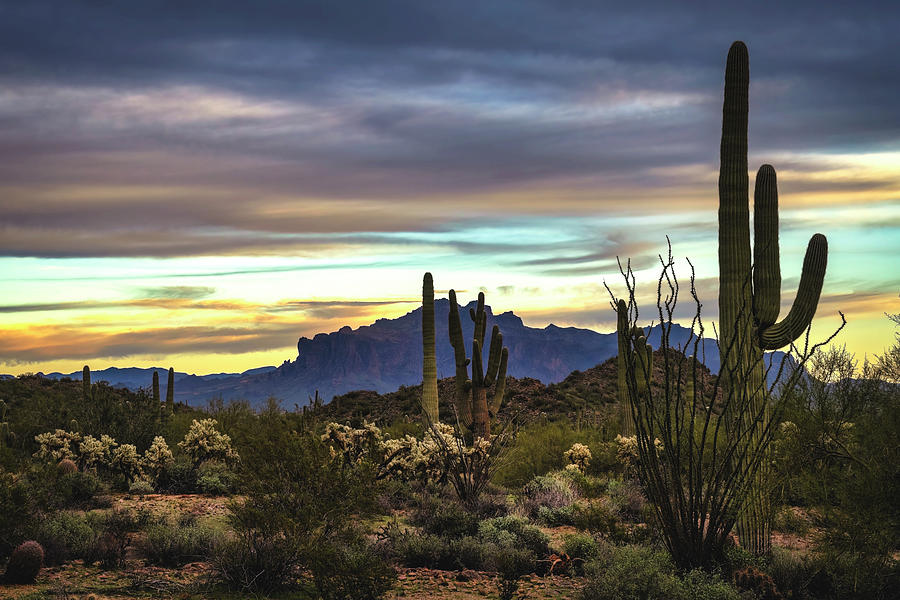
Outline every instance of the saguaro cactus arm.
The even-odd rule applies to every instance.
[[[817,233],[809,241],[803,265],[800,282],[795,300],[787,316],[781,321],[760,331],[760,345],[763,350],[779,349],[797,339],[809,326],[816,311],[824,280],[827,263],[827,240],[824,235]]]

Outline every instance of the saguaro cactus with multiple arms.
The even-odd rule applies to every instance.
[[[466,357],[466,353],[455,290],[450,290],[450,311],[448,320],[450,341],[454,349],[456,368],[456,404],[459,417],[463,425],[473,428],[476,437],[490,439],[490,417],[499,411],[504,391],[508,358],[508,349],[503,347],[501,334],[498,325],[493,327],[486,371],[483,362],[483,351],[486,329],[486,313],[484,309],[484,292],[479,293],[477,305],[477,309],[470,309],[470,317],[474,323],[471,360]],[[488,403],[487,390],[497,381],[493,399]],[[472,375],[469,380],[468,366],[471,362]]]
[[[750,415],[763,413],[767,399],[762,352],[782,347],[796,340],[808,327],[815,312],[822,287],[827,259],[827,240],[822,234],[813,234],[807,249],[796,299],[787,316],[778,323],[781,281],[778,239],[778,206],[775,170],[769,165],[763,165],[757,173],[754,202],[754,240],[752,265],[749,220],[749,184],[747,150],[749,74],[749,59],[746,45],[736,41],[730,48],[726,66],[719,178],[719,301],[721,373],[725,387],[736,401],[751,402]],[[768,550],[770,521],[764,496],[759,489],[751,492],[744,514],[737,524],[742,545],[759,554]],[[758,430],[765,424],[757,422],[752,426]]]
[[[439,419],[435,340],[434,307],[434,298],[433,279],[431,273],[425,273],[423,280],[422,305],[423,372],[423,384],[422,401],[423,417],[426,427],[438,423]]]

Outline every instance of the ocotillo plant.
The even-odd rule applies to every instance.
[[[174,414],[174,368],[170,367],[168,374],[166,401],[166,412],[170,415]]]
[[[619,405],[621,429],[623,436],[635,436],[635,430],[630,396],[628,392],[627,377],[627,371],[629,362],[625,353],[634,352],[633,363],[638,371],[635,375],[637,399],[645,401],[652,378],[652,346],[647,344],[643,329],[639,327],[629,328],[628,315],[628,308],[626,302],[620,299],[616,304],[618,352],[617,361],[617,398]]]
[[[754,201],[754,240],[752,265],[750,245],[747,140],[749,101],[749,60],[747,48],[742,42],[735,42],[730,48],[726,66],[719,178],[719,299],[721,376],[733,395],[761,409],[768,400],[762,357],[763,351],[777,349],[793,342],[807,329],[815,312],[822,287],[827,259],[827,240],[822,234],[813,234],[807,249],[796,299],[787,316],[778,323],[781,281],[778,239],[778,214],[775,170],[769,165],[763,165],[757,173]],[[741,543],[755,554],[769,550],[770,516],[764,492],[756,486],[737,525]]]
[[[423,384],[422,401],[423,417],[426,429],[433,424],[437,424],[439,420],[437,376],[435,346],[434,299],[433,279],[431,273],[425,273],[423,280],[422,305],[423,372]]]
[[[159,378],[158,372],[155,369],[152,373],[152,396],[154,401],[158,404],[160,401]]]
[[[502,346],[502,336],[497,325],[493,326],[486,372],[483,365],[483,349],[486,326],[486,314],[484,308],[484,293],[480,292],[478,298],[477,309],[470,309],[470,317],[474,323],[471,360],[466,357],[466,353],[455,290],[450,290],[450,311],[448,320],[450,341],[454,349],[456,368],[456,406],[461,423],[467,427],[472,427],[477,438],[489,439],[491,414],[497,414],[501,405],[504,391],[508,358],[508,349]],[[494,382],[498,381],[492,401],[488,405],[487,390]],[[468,367],[471,362],[472,377],[469,379]]]
[[[89,366],[85,365],[83,368],[83,375],[82,379],[83,385],[83,401],[88,402],[91,398],[91,374]]]

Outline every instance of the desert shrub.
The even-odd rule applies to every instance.
[[[823,571],[814,554],[798,553],[778,547],[774,547],[765,564],[765,572],[771,576],[777,587],[786,597],[801,600],[809,598],[809,588],[817,578],[821,581],[822,577],[818,574]]]
[[[182,522],[175,524],[166,522],[150,526],[145,531],[145,535],[139,546],[142,553],[149,563],[166,567],[178,567],[188,563],[203,560],[211,555],[213,548],[222,541],[222,535],[219,531],[195,522],[191,523]]]
[[[674,567],[665,553],[645,547],[628,546],[609,548],[606,555],[588,564],[586,570],[588,580],[583,589],[581,596],[582,600],[672,600],[677,599],[681,591]]]
[[[567,468],[554,473],[554,476],[566,482],[582,497],[594,498],[603,494],[607,488],[607,483],[604,479],[591,475],[586,475],[577,469]]]
[[[43,565],[44,557],[44,550],[38,542],[31,540],[22,543],[13,550],[6,567],[5,578],[6,582],[19,584],[34,582]]]
[[[179,456],[166,472],[165,471],[157,482],[157,489],[173,493],[192,493],[197,491],[197,472],[189,458],[184,456]]]
[[[551,508],[539,505],[535,519],[551,527],[555,527],[571,525],[575,524],[580,509],[578,505],[574,504],[569,505],[556,508]]]
[[[48,508],[54,507],[65,508],[85,507],[90,505],[95,495],[103,489],[103,485],[95,473],[76,471],[60,473],[52,483],[52,496],[48,499],[50,502]]]
[[[700,570],[688,571],[680,578],[668,554],[650,547],[638,546],[608,546],[601,549],[600,557],[586,565],[587,581],[581,593],[580,600],[741,600],[741,593],[717,575]]]
[[[519,429],[516,438],[509,451],[508,458],[494,476],[494,482],[510,488],[522,486],[535,477],[564,467],[565,461],[562,455],[577,442],[592,447],[601,441],[601,433],[599,429],[583,428],[578,432],[567,422],[537,422]]]
[[[538,558],[546,556],[549,552],[549,537],[536,527],[532,525],[523,517],[512,515],[485,520],[479,524],[478,531],[479,538],[486,542],[494,543],[500,546],[508,546],[525,548]]]
[[[155,492],[152,484],[145,479],[138,479],[130,484],[128,490],[130,494],[141,496]]]
[[[475,535],[478,530],[478,517],[456,502],[428,496],[413,512],[411,516],[411,522],[421,527],[427,533],[452,537],[462,537],[468,535]]]
[[[95,532],[84,515],[69,512],[59,511],[40,520],[36,526],[35,539],[43,546],[45,553],[45,564],[50,565],[60,564],[66,561],[84,557],[88,555],[88,549],[94,544]]]
[[[316,586],[323,600],[375,600],[381,597],[391,589],[396,579],[396,572],[371,546],[358,542],[346,544],[328,544],[312,559],[310,566]]]
[[[98,563],[106,569],[118,568],[124,565],[126,556],[126,551],[131,534],[147,524],[151,519],[149,511],[138,513],[125,510],[113,510],[103,513],[90,513],[87,518],[88,523],[94,531],[94,536],[89,546],[85,550],[84,559],[87,564]]]
[[[750,592],[759,600],[782,600],[783,596],[778,589],[772,577],[761,571],[753,567],[746,567],[735,572],[733,576],[736,586],[740,589]]]
[[[226,464],[219,462],[205,462],[198,468],[196,484],[198,490],[202,493],[213,496],[221,496],[233,494],[237,490],[238,484],[238,479],[236,475]]]
[[[260,416],[261,425],[268,428],[268,435],[246,449],[240,465],[243,499],[232,502],[230,520],[237,535],[236,542],[228,545],[219,562],[223,576],[229,583],[247,591],[264,589],[255,586],[253,577],[263,577],[259,584],[268,589],[293,583],[291,575],[296,569],[309,566],[321,548],[345,536],[355,523],[373,512],[378,491],[371,465],[365,461],[350,464],[341,454],[333,455],[317,434],[309,429],[299,432],[287,428],[278,413]],[[261,575],[257,568],[268,568],[269,552],[277,554],[282,565],[276,570]],[[249,563],[244,567],[234,561],[243,559]]]
[[[559,478],[547,475],[536,476],[523,487],[523,508],[532,518],[537,517],[538,511],[540,507],[555,509],[571,505],[576,499],[576,494],[569,482]]]
[[[521,576],[534,572],[535,566],[535,557],[531,552],[523,548],[505,547],[496,547],[485,559],[485,568],[496,572],[498,576],[498,588],[500,600],[511,600],[517,596]]]
[[[792,507],[788,506],[784,506],[775,513],[772,525],[773,530],[785,533],[792,533],[803,536],[809,533],[810,529],[810,522],[800,513]]]
[[[573,558],[579,558],[586,562],[599,557],[601,550],[601,545],[593,536],[581,533],[565,536],[563,549],[564,553]]]
[[[18,544],[23,541],[34,520],[36,512],[35,499],[25,479],[0,470],[0,560],[6,558]]]
[[[604,498],[589,503],[579,504],[573,518],[573,524],[577,529],[600,534],[613,541],[622,541],[625,537],[625,531],[615,508],[608,499]]]
[[[265,536],[255,532],[247,532],[215,545],[211,557],[212,569],[218,578],[229,587],[244,592],[269,592],[283,587],[294,580],[299,560],[300,550],[294,541],[283,538]]]
[[[626,520],[633,521],[640,521],[646,519],[650,508],[638,482],[634,480],[627,480],[625,481],[615,480],[610,481],[607,489],[609,497],[617,513]]]

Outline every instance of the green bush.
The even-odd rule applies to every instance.
[[[516,597],[519,586],[520,578],[524,575],[535,571],[535,557],[531,552],[523,548],[507,547],[494,547],[492,552],[486,557],[484,565],[486,569],[495,571],[498,575],[499,596],[501,600],[511,600]]]
[[[569,482],[551,475],[542,475],[535,477],[524,486],[522,502],[523,508],[530,517],[537,518],[541,507],[557,509],[572,505],[578,496]]]
[[[8,557],[15,547],[24,540],[27,533],[33,526],[37,509],[34,496],[25,479],[0,470],[0,561]]]
[[[74,513],[59,511],[40,520],[36,528],[35,538],[45,549],[45,564],[50,565],[56,565],[67,561],[86,557],[95,540],[96,534],[84,515]]]
[[[478,530],[478,517],[464,508],[458,502],[427,496],[427,500],[423,501],[413,512],[411,516],[411,522],[421,527],[426,533],[458,538],[465,536],[475,535]]]
[[[238,483],[237,477],[232,470],[230,470],[226,464],[219,462],[206,462],[201,465],[197,472],[196,487],[201,493],[213,496],[220,496],[231,495],[237,491]]]
[[[323,600],[375,600],[381,597],[391,589],[396,579],[396,573],[392,567],[368,545],[359,542],[347,545],[331,544],[323,547],[311,562],[310,566],[316,586]]]
[[[528,549],[536,558],[543,558],[549,554],[549,537],[536,527],[529,524],[526,518],[513,515],[508,516],[485,520],[480,523],[478,529],[479,538],[483,541],[494,543],[499,546],[509,546]]]
[[[741,593],[717,575],[698,570],[688,572],[682,578],[677,575],[674,565],[664,551],[642,546],[604,547],[599,557],[586,565],[587,582],[581,592],[580,600],[741,600]]]
[[[269,592],[283,588],[296,580],[295,573],[300,560],[301,550],[296,542],[282,537],[268,537],[258,533],[250,532],[222,542],[214,547],[211,558],[212,569],[218,579],[231,588],[246,593]]]
[[[222,535],[219,531],[195,522],[188,524],[179,523],[174,525],[170,523],[163,523],[152,525],[145,530],[145,535],[139,546],[142,553],[149,563],[166,567],[178,567],[188,563],[203,560],[210,556],[214,547],[222,541]]]
[[[601,552],[601,545],[593,536],[582,533],[576,533],[565,537],[564,540],[563,552],[573,558],[579,558],[586,562],[590,561],[599,557]]]
[[[95,495],[105,487],[94,473],[76,471],[60,473],[53,483],[53,503],[60,508],[67,508],[86,507],[90,506]]]
[[[579,510],[579,506],[575,504],[569,505],[557,508],[551,508],[544,506],[539,506],[536,515],[536,519],[551,527],[575,525]]]
[[[674,567],[665,553],[644,547],[627,546],[610,548],[607,555],[587,565],[586,570],[588,580],[581,592],[581,600],[676,600],[681,597],[681,587],[675,573]]]
[[[626,531],[620,522],[618,513],[610,503],[603,498],[589,503],[579,504],[573,518],[573,524],[577,529],[600,534],[613,541],[623,541],[626,537]]]

